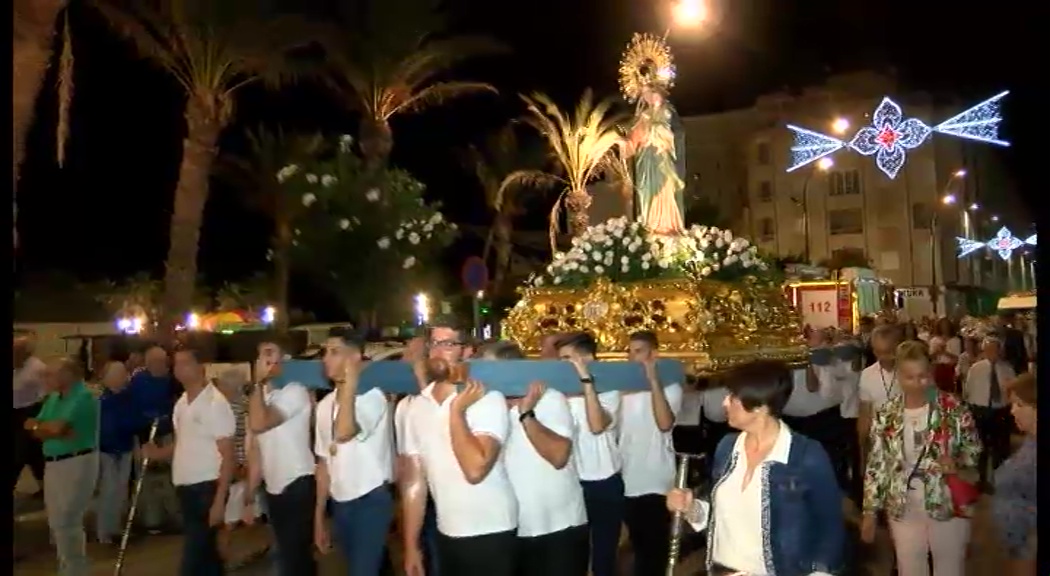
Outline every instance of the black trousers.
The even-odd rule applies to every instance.
[[[636,576],[659,575],[665,570],[669,548],[669,540],[671,516],[667,509],[664,494],[648,494],[625,499],[625,514],[624,518],[634,555],[634,565],[632,573]]]
[[[314,509],[316,501],[316,484],[313,475],[304,475],[291,482],[280,494],[266,493],[266,498],[270,524],[274,533],[275,543],[278,551],[277,558],[278,575],[283,576],[291,576],[301,574],[309,576],[317,574],[317,565],[313,554],[314,544]]]
[[[858,507],[862,505],[863,495],[863,478],[865,467],[865,463],[861,461],[860,441],[857,432],[857,418],[842,418],[842,429],[840,441],[841,455],[845,461],[845,476],[839,476],[840,484],[850,498]]]
[[[981,482],[985,484],[988,480],[989,462],[992,470],[998,468],[1010,454],[1010,434],[1012,430],[1013,423],[1009,407],[993,408],[971,405],[971,411],[974,416],[976,425],[983,447],[979,461],[979,470]]]
[[[209,526],[209,513],[217,491],[217,481],[209,481],[190,485],[176,486],[175,490],[179,501],[184,523],[184,535],[181,562],[179,576],[224,576],[225,568],[217,547],[217,527]]]
[[[539,536],[517,538],[517,565],[515,575],[520,576],[587,576],[589,561],[589,534],[586,524]]]
[[[516,555],[518,543],[515,529],[510,531],[475,536],[454,538],[439,533],[437,539],[439,569],[442,574],[461,576],[515,576]]]
[[[44,461],[41,442],[24,429],[25,421],[36,416],[40,410],[42,404],[38,403],[22,408],[14,409],[13,430],[13,437],[15,454],[12,473],[12,491],[16,487],[23,468],[28,465],[38,484],[42,486],[44,477]]]
[[[624,515],[624,487],[621,475],[617,473],[605,479],[593,481],[581,481],[588,520],[588,527],[590,540],[591,572],[592,576],[616,576],[619,543]]]

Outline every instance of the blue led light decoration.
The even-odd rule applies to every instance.
[[[804,128],[790,124],[786,127],[793,132],[794,142],[791,148],[792,158],[788,173],[844,148],[849,148],[864,156],[875,156],[876,165],[892,180],[904,165],[908,150],[920,147],[934,132],[1009,147],[1009,143],[999,138],[998,132],[1001,121],[1001,101],[1009,93],[1005,91],[932,127],[917,119],[904,117],[901,106],[885,96],[874,112],[871,125],[861,128],[848,142]]]
[[[983,242],[961,237],[956,237],[957,245],[959,251],[958,258],[963,258],[972,254],[986,247],[986,242]]]

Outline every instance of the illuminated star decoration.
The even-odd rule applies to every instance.
[[[847,147],[864,156],[875,156],[877,166],[892,180],[906,162],[906,152],[923,144],[933,132],[1009,147],[1008,142],[999,139],[998,131],[1001,120],[1001,100],[1009,93],[1005,91],[932,127],[915,118],[905,118],[899,105],[885,96],[874,112],[871,125],[861,128],[849,142],[793,125],[786,125],[794,134],[794,142],[791,148],[792,164],[786,171],[790,172],[830,154]]]
[[[1014,237],[1007,227],[1002,227],[993,238],[986,243],[987,247],[993,251],[997,252],[1001,259],[1005,260],[1009,260],[1013,251],[1023,246],[1026,242]]]

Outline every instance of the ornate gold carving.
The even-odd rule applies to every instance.
[[[663,356],[683,359],[693,374],[708,375],[723,371],[739,363],[761,358],[779,359],[795,363],[807,359],[807,351],[801,336],[800,319],[779,286],[759,282],[752,278],[736,283],[683,279],[615,284],[601,277],[587,289],[524,288],[520,300],[503,323],[503,335],[519,344],[530,355],[537,355],[543,335],[561,332],[586,331],[594,334],[605,358],[623,358],[627,347],[629,334],[638,330],[651,330],[659,336]]]

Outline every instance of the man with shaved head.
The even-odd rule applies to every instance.
[[[68,358],[61,358],[48,364],[43,378],[48,394],[37,417],[26,421],[24,428],[42,441],[45,460],[44,497],[49,525],[59,561],[58,573],[64,576],[78,576],[90,574],[91,565],[86,550],[84,518],[92,499],[98,472],[97,440],[98,436],[98,403],[84,382],[79,364]]]

